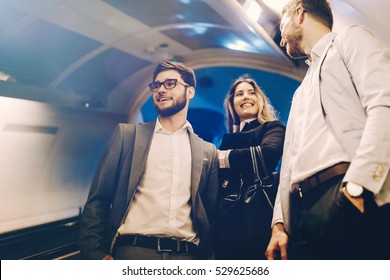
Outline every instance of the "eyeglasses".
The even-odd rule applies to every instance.
[[[149,89],[150,87],[151,92],[157,92],[161,86],[162,85],[164,85],[165,89],[172,89],[176,87],[177,83],[179,83],[186,87],[190,87],[189,85],[181,82],[176,79],[168,79],[163,82],[159,82],[157,81],[149,84]]]

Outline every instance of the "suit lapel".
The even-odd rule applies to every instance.
[[[330,48],[332,46],[335,39],[336,35],[334,32],[332,35],[333,37],[331,41],[327,44],[321,57],[319,62],[318,63],[319,67],[317,67],[318,72],[314,75],[319,78],[317,79],[319,80],[315,80],[318,82],[319,92],[321,92],[320,89],[321,71],[322,65],[324,62]]]
[[[131,198],[134,188],[136,188],[139,183],[145,169],[146,162],[151,144],[152,139],[155,126],[155,121],[137,125],[136,124],[134,150],[132,160],[131,171],[129,180],[129,184],[128,199],[132,199]]]
[[[192,158],[191,187],[191,197],[193,204],[193,208],[194,204],[199,185],[201,175],[203,166],[203,144],[201,139],[195,134],[191,132],[190,131],[190,136],[191,154]]]

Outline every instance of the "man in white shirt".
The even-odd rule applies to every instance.
[[[281,46],[286,47],[287,54],[295,59],[307,57],[309,68],[301,85],[296,91],[294,96],[287,127],[279,188],[275,204],[272,226],[273,232],[266,254],[268,259],[274,259],[279,254],[282,259],[390,259],[390,181],[389,177],[390,159],[390,127],[388,123],[390,116],[390,51],[379,42],[364,27],[352,26],[339,35],[332,33],[333,17],[329,3],[325,0],[291,0],[283,9],[280,27],[282,39]]]
[[[137,125],[123,124],[118,125],[97,171],[82,215],[80,241],[82,258],[95,259],[195,259],[212,257],[212,229],[216,208],[218,181],[217,175],[218,163],[216,148],[213,144],[205,142],[196,135],[187,119],[188,105],[195,93],[196,80],[193,70],[180,63],[166,61],[158,65],[153,74],[153,81],[149,86],[153,96],[154,106],[159,115],[156,121]]]

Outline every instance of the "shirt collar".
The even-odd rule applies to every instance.
[[[255,120],[256,120],[256,118],[252,118],[250,119],[245,120],[241,122],[240,123],[240,131],[239,129],[240,133],[246,124],[251,122]]]
[[[159,120],[159,118],[157,118],[155,127],[154,132],[154,133],[159,132],[165,133],[167,134],[171,134],[175,133],[179,131],[186,130],[192,133],[193,133],[193,129],[191,125],[187,120],[184,124],[178,131],[174,132],[173,133],[166,130],[162,125]]]
[[[330,33],[325,34],[314,46],[311,51],[311,56],[310,54],[311,60],[308,59],[304,62],[310,66],[314,63],[316,63],[321,56],[325,50],[326,46],[333,40],[336,35],[336,33],[332,32],[328,32]]]

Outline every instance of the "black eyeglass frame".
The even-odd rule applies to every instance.
[[[168,90],[171,89],[175,88],[177,85],[177,83],[179,83],[186,87],[186,88],[191,86],[187,84],[181,82],[176,79],[168,79],[162,82],[155,81],[155,82],[149,84],[149,88],[151,92],[155,93],[156,92],[160,89],[161,85],[164,85],[164,88]],[[170,87],[167,86],[166,82],[174,82],[174,85]],[[153,87],[154,85],[158,85],[158,87]]]

